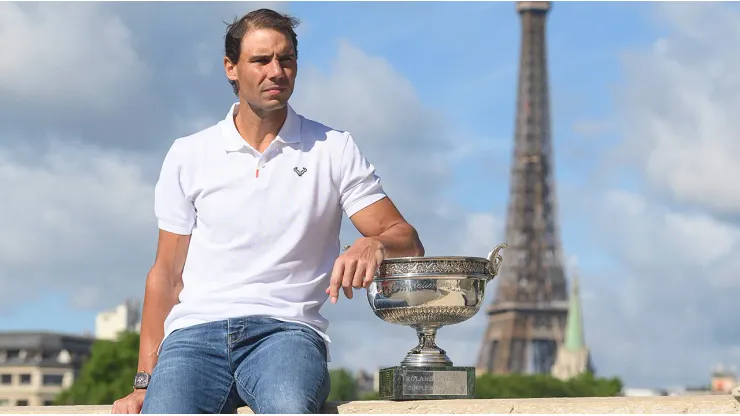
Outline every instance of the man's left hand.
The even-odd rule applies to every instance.
[[[335,262],[330,281],[330,286],[326,289],[326,293],[330,295],[330,301],[335,304],[338,300],[340,286],[343,290],[345,295],[350,300],[353,296],[353,289],[367,288],[373,280],[376,270],[386,257],[385,248],[379,240],[371,237],[364,237],[359,239],[346,251],[339,256]]]

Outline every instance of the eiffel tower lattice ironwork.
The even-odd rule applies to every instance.
[[[510,190],[505,241],[510,245],[503,253],[504,261],[498,278],[494,300],[487,310],[489,322],[485,333],[476,368],[478,372],[504,373],[549,374],[555,361],[558,346],[562,341],[568,310],[568,298],[557,218],[556,194],[553,179],[553,159],[551,137],[546,44],[546,22],[551,2],[541,1],[517,2],[517,11],[520,15],[522,31],[519,69],[515,141],[511,171]]]

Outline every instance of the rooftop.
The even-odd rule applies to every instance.
[[[95,341],[95,337],[89,336],[77,335],[44,331],[14,331],[10,332],[0,332],[0,349],[25,349],[58,350],[65,349],[72,350],[89,349],[90,345]]]
[[[44,331],[19,331],[15,332],[0,332],[0,366],[29,366],[52,367],[62,367],[77,366],[89,356],[91,347],[95,339],[91,337]]]

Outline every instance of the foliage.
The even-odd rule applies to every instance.
[[[344,369],[330,370],[331,384],[331,390],[327,400],[332,402],[357,400],[358,394],[358,389],[357,382],[351,373]]]
[[[378,400],[379,398],[379,393],[375,391],[371,391],[363,394],[359,397],[359,400],[362,401]]]
[[[138,333],[122,333],[117,341],[98,340],[93,343],[90,358],[83,366],[73,385],[58,396],[54,403],[58,405],[94,405],[111,404],[116,400],[125,396],[133,391],[132,386],[134,376],[137,370],[138,360],[139,337]]]
[[[563,381],[548,375],[499,375],[485,374],[476,379],[476,398],[531,398],[554,397],[601,397],[618,395],[622,389],[622,383],[618,378],[606,379],[594,377],[592,373],[585,373],[580,376],[569,380]]]

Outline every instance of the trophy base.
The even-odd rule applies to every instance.
[[[396,401],[411,400],[458,399],[472,399],[475,395],[475,367],[467,367],[409,366],[400,365],[379,370],[379,399]]]

